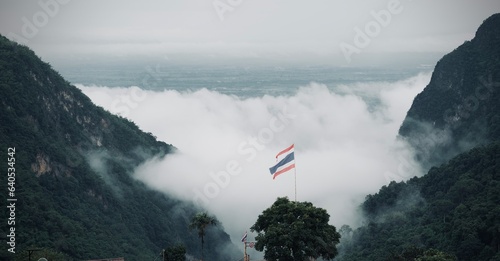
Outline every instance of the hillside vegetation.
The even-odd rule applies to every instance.
[[[406,182],[393,182],[381,188],[377,194],[367,196],[361,207],[367,224],[353,231],[344,226],[343,233],[344,241],[341,248],[345,256],[340,260],[414,260],[412,259],[395,259],[410,251],[434,249],[456,256],[460,260],[500,260],[500,144],[496,143],[483,148],[476,148],[453,159],[447,164],[431,169],[428,174],[420,178],[413,178]]]
[[[7,247],[1,247],[0,260],[11,260],[16,256],[21,259],[22,253],[31,248],[42,248],[61,253],[65,258],[79,260],[112,257],[124,257],[128,260],[153,260],[163,248],[180,244],[185,245],[189,255],[199,256],[199,241],[196,234],[188,230],[189,221],[199,210],[189,202],[183,202],[152,190],[132,177],[133,169],[144,161],[154,156],[164,156],[176,150],[173,146],[157,140],[150,134],[142,132],[133,122],[114,115],[95,105],[78,89],[67,82],[46,63],[42,62],[31,50],[0,36],[0,143],[1,170],[7,170],[8,148],[15,148],[15,195],[9,196],[6,189],[7,175],[2,175],[1,179],[4,189],[0,196],[1,202],[6,202],[7,197],[16,199],[15,226],[7,225],[8,211],[1,211],[0,231],[15,229],[15,255],[7,251]],[[231,243],[228,235],[219,227],[207,234],[206,249],[207,260],[233,260],[238,252]]]

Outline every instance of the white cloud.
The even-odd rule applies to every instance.
[[[279,151],[292,143],[296,145],[297,196],[299,201],[309,201],[328,210],[332,223],[339,228],[343,224],[356,225],[356,209],[366,194],[375,192],[389,182],[383,174],[390,172],[407,179],[406,173],[397,173],[402,164],[411,163],[411,152],[402,144],[397,143],[396,138],[399,127],[415,95],[423,89],[430,79],[430,74],[421,74],[410,79],[394,83],[380,82],[330,87],[315,82],[300,88],[295,94],[288,96],[268,96],[244,99],[204,89],[190,92],[165,91],[161,92],[144,91],[139,96],[135,88],[114,88],[78,86],[97,104],[117,114],[116,101],[124,96],[141,97],[128,112],[128,117],[145,131],[151,132],[160,139],[178,147],[180,151],[161,160],[152,160],[137,169],[136,177],[154,188],[183,199],[191,200],[198,195],[206,196],[206,207],[218,216],[235,241],[253,224],[259,214],[280,196],[294,197],[294,173],[286,173],[273,180],[268,169],[275,163],[274,156]]]

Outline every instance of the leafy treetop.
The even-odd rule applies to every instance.
[[[283,197],[277,199],[273,205],[264,211],[258,218],[256,222],[251,228],[252,232],[258,232],[255,248],[259,251],[265,250],[264,256],[266,260],[292,260],[299,261],[322,257],[324,259],[333,259],[337,254],[336,244],[339,243],[340,236],[335,227],[328,224],[329,220],[329,215],[326,210],[314,206],[309,202],[290,202],[288,198]]]

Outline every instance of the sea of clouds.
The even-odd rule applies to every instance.
[[[408,79],[395,82],[376,82],[334,86],[328,86],[313,82],[306,86],[299,87],[295,93],[281,96],[269,96],[242,98],[205,89],[181,92],[172,90],[156,91],[145,91],[137,87],[113,87],[76,85],[98,105],[112,112],[126,117],[137,124],[141,129],[178,148],[177,152],[162,159],[155,158],[138,167],[135,172],[135,177],[153,188],[182,199],[195,201],[217,216],[234,242],[238,242],[242,234],[251,227],[260,213],[279,197],[286,196],[293,200],[295,196],[295,181],[298,201],[308,201],[327,210],[331,217],[329,222],[339,228],[345,223],[355,227],[363,221],[356,209],[367,194],[374,193],[392,180],[403,180],[422,174],[418,166],[412,159],[412,150],[397,137],[398,130],[414,98],[429,83],[430,73],[422,73]],[[275,154],[295,143],[296,170],[280,175],[274,181],[268,169],[276,163]],[[249,232],[249,240],[256,236]]]

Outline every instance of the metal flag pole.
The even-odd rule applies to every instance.
[[[296,169],[296,165],[294,169],[295,183],[295,202],[297,202],[297,178]]]
[[[244,243],[243,241],[244,245],[244,261],[248,261],[247,254],[247,250],[246,252],[247,246],[246,239]]]
[[[247,255],[247,250],[246,252],[247,246],[247,235],[248,237],[247,230],[241,240],[244,244],[244,256],[243,261],[248,261],[247,258],[248,260]]]
[[[297,179],[296,168],[297,170],[296,165],[296,160],[294,156],[294,182],[295,187],[294,191],[295,195],[295,202],[297,202]]]

